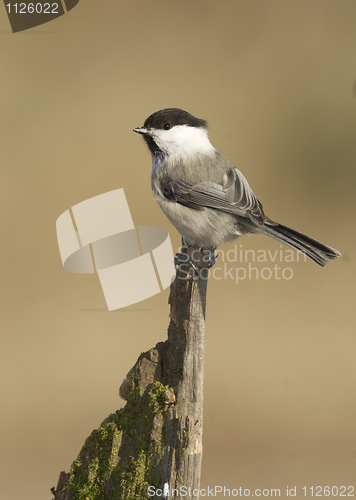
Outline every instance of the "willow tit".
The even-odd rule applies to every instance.
[[[187,112],[177,108],[171,108],[158,111],[147,118],[142,127],[133,130],[142,135],[152,155],[151,187],[155,198],[162,210],[183,237],[183,243],[187,246],[195,245],[203,249],[208,249],[213,257],[216,247],[249,233],[262,233],[290,246],[306,255],[320,266],[325,266],[330,259],[335,259],[341,255],[338,251],[312,238],[269,219],[264,213],[262,205],[254,194],[243,174],[213,147],[209,140],[206,121],[195,117]]]

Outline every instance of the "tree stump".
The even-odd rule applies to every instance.
[[[167,340],[159,343],[149,351],[141,354],[120,387],[120,396],[128,402],[123,408],[108,416],[102,423],[87,439],[77,458],[73,463],[69,474],[61,473],[57,489],[51,488],[56,500],[118,500],[164,498],[185,494],[186,499],[199,498],[200,478],[202,457],[204,346],[207,270],[203,268],[207,253],[193,247],[186,251],[196,267],[195,271],[185,263],[180,265],[170,289],[170,321]]]

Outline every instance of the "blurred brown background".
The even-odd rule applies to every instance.
[[[209,280],[206,335],[204,449],[202,487],[219,485],[234,488],[279,488],[284,499],[286,487],[297,487],[297,497],[305,496],[301,487],[355,485],[356,452],[355,203],[356,113],[356,5],[354,0],[180,0],[96,2],[83,0],[69,13],[50,23],[13,35],[4,8],[0,17],[1,95],[1,385],[1,499],[49,500],[61,470],[68,470],[86,438],[107,415],[123,405],[118,396],[118,387],[139,354],[165,339],[168,322],[168,290],[141,303],[108,313],[97,276],[66,273],[62,266],[56,241],[55,220],[68,208],[90,197],[124,187],[135,225],[159,225],[168,229],[176,249],[181,239],[155,203],[150,190],[150,156],[141,139],[131,131],[153,112],[164,107],[180,107],[209,122],[211,143],[244,172],[268,215],[339,249],[344,257],[322,269],[310,261],[287,265],[293,269],[292,280],[245,280],[237,285],[230,280]],[[237,241],[246,249],[279,250],[279,244],[261,235]]]

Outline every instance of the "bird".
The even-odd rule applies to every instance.
[[[214,148],[209,139],[207,122],[179,108],[166,108],[153,113],[145,120],[144,125],[133,129],[136,133],[141,134],[152,155],[151,187],[156,201],[169,220],[182,236],[183,244],[188,247],[195,246],[208,251],[211,258],[206,268],[215,264],[215,251],[219,246],[232,241],[241,236],[258,233],[268,236],[297,250],[322,267],[340,256],[340,252],[300,232],[274,221],[265,215],[262,205],[255,195],[243,174],[228,160]]]

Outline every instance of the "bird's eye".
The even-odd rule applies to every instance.
[[[169,123],[165,123],[163,126],[163,127],[165,130],[169,130],[171,127]]]

